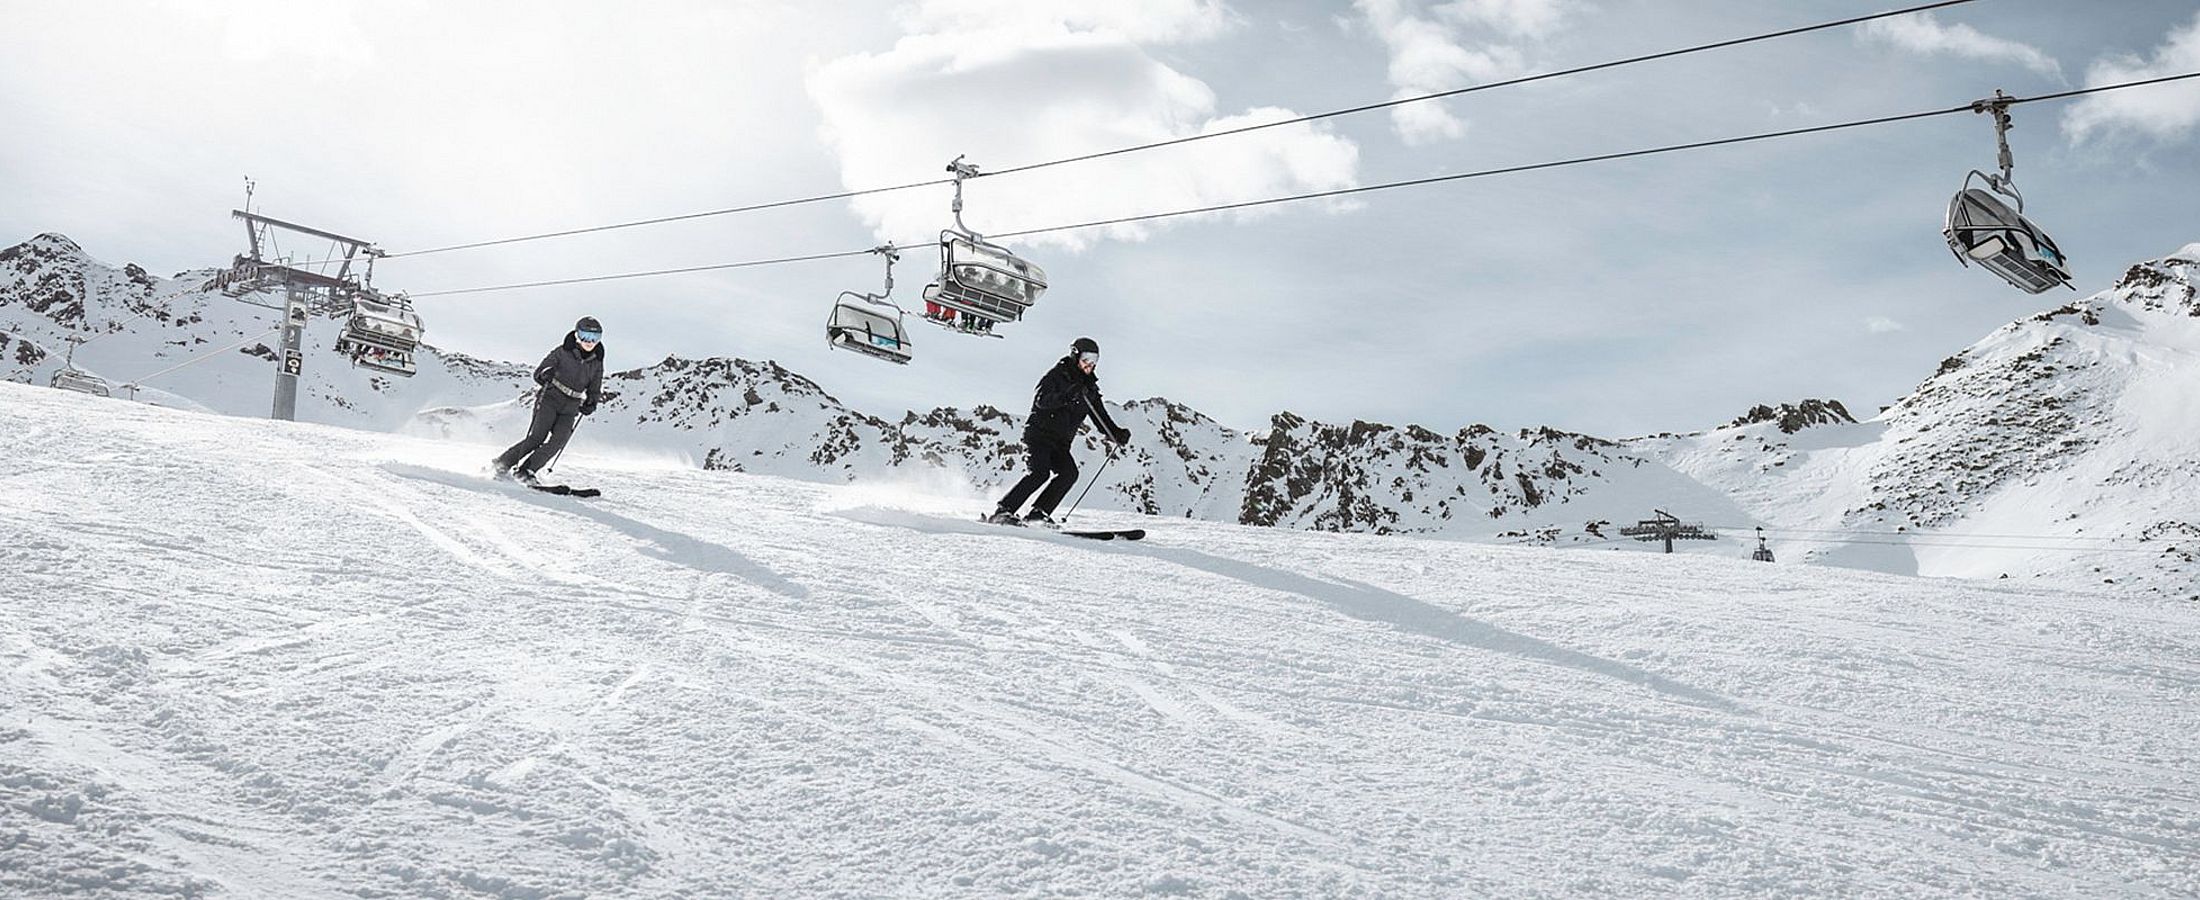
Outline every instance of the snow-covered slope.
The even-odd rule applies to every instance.
[[[2159,595],[2200,597],[2200,431],[2200,248],[2197,243],[2165,258],[2133,266],[2112,289],[2008,325],[1946,361],[1918,389],[1869,422],[1807,421],[1791,434],[1769,422],[1636,442],[1645,452],[1727,495],[1763,523],[1783,530],[1785,548],[1799,557],[1899,572],[1990,578],[2044,576],[2064,581],[2134,585]]]
[[[1865,423],[1832,400],[1758,406],[1721,429],[1618,441],[1538,427],[1505,432],[1474,424],[1447,434],[1412,425],[1318,422],[1283,411],[1261,429],[1238,431],[1161,397],[1116,404],[1116,415],[1137,434],[1129,453],[1102,471],[1097,436],[1087,433],[1081,454],[1096,479],[1085,507],[1299,529],[1439,535],[1461,541],[1604,547],[1623,542],[1616,530],[1664,509],[1714,528],[1728,540],[1683,545],[1685,552],[1744,559],[1760,525],[1783,561],[1824,563],[1906,574],[2040,578],[2200,599],[2200,505],[2189,413],[2200,406],[2200,336],[2193,297],[2197,246],[2135,267],[2110,291],[2013,323],[1951,359],[1911,395]],[[604,409],[579,432],[575,453],[610,451],[727,470],[832,482],[918,483],[992,494],[1019,474],[1021,417],[985,406],[882,416],[846,407],[818,383],[769,361],[673,358],[612,374]],[[92,334],[77,362],[117,382],[138,379],[265,331],[273,312],[197,291],[206,271],[164,279],[94,261],[63,236],[45,235],[0,253],[0,354],[36,384],[50,377],[67,334]],[[423,354],[420,377],[400,380],[349,367],[331,352],[336,324],[314,322],[301,419],[500,445],[524,431],[531,389],[522,365],[486,362],[447,352]],[[260,416],[269,404],[272,352],[253,343],[157,378],[141,400]]]
[[[575,455],[559,473],[608,491],[593,503],[517,490],[472,475],[489,445],[193,413],[0,383],[0,739],[0,895],[333,897],[994,896],[2189,896],[2200,891],[2200,648],[2192,606],[2105,589],[2084,593],[1685,556],[1481,546],[1453,541],[1090,515],[1151,528],[1147,542],[1106,544],[972,523],[982,500],[710,470],[602,452]],[[1508,452],[1584,461],[1609,449],[1563,441]]]
[[[89,338],[75,353],[74,364],[117,385],[143,381],[139,399],[242,416],[267,416],[272,405],[276,311],[199,289],[214,270],[191,271],[160,278],[131,263],[117,270],[92,258],[68,238],[48,233],[0,251],[0,342],[0,351],[17,378],[43,385],[61,365],[70,333]],[[511,401],[524,381],[526,366],[485,362],[449,352],[420,353],[418,377],[402,379],[352,368],[331,351],[310,357],[299,387],[299,419],[378,430],[397,430],[423,408]],[[324,318],[310,322],[305,345],[321,351],[334,346],[339,324]],[[213,352],[243,342],[236,350]]]

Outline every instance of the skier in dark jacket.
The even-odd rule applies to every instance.
[[[1114,423],[1107,413],[1094,375],[1099,355],[1098,344],[1090,338],[1079,338],[1071,345],[1071,354],[1064,357],[1040,379],[1023,436],[1031,471],[1007,493],[988,520],[997,523],[1055,525],[1051,514],[1079,477],[1070,446],[1080,426],[1089,416],[1111,443],[1110,453],[1128,443],[1130,431]],[[1015,512],[1042,485],[1046,486],[1020,523]]]
[[[594,414],[600,401],[605,359],[601,326],[593,317],[582,317],[558,348],[553,349],[533,372],[534,381],[540,386],[528,435],[491,462],[496,477],[512,477],[529,484],[535,483],[537,471],[560,453],[570,437],[580,417]]]

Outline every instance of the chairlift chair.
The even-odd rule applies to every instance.
[[[1993,115],[1997,135],[1999,176],[1973,169],[1949,203],[1943,234],[1951,251],[1966,268],[1974,261],[2018,288],[2036,295],[2058,286],[2072,287],[2068,259],[2051,238],[2022,214],[2025,200],[2013,182],[2013,160],[2006,134],[2013,125],[2007,108],[2016,100],[1997,89],[1995,96],[1972,103],[1971,111]],[[1997,193],[2016,200],[2015,208],[1996,197]],[[1981,180],[1987,189],[1970,187],[1973,177]]]
[[[1986,190],[1970,187],[1968,177],[1965,188],[1953,195],[1948,208],[1944,234],[1952,253],[1967,266],[1974,261],[2018,288],[2036,294],[2071,284],[2068,262],[2053,240],[2020,212],[2021,203],[2014,209]]]
[[[924,288],[925,319],[961,333],[991,336],[995,323],[1019,320],[1048,287],[1044,270],[966,227],[962,220],[962,181],[979,173],[959,156],[947,168],[955,175],[954,228],[943,229],[940,236],[941,268],[936,281]]]
[[[849,350],[897,364],[909,364],[913,353],[913,345],[903,324],[904,311],[890,300],[893,287],[892,267],[898,260],[898,249],[889,243],[871,250],[884,258],[886,267],[884,290],[879,295],[844,291],[838,297],[826,323],[826,333],[829,348]]]
[[[387,297],[369,288],[363,288],[352,294],[352,306],[336,345],[337,351],[348,356],[355,365],[406,377],[416,374],[415,357],[424,329],[420,318],[403,294]]]
[[[871,300],[865,295],[844,291],[836,303],[826,327],[829,345],[834,348],[849,350],[898,364],[911,362],[913,347],[899,318],[871,308]]]
[[[949,229],[941,232],[942,267],[938,280],[924,289],[928,318],[957,330],[990,332],[992,323],[1019,320],[1047,288],[1043,269],[976,235]],[[935,306],[950,312],[936,316],[931,315]]]
[[[112,397],[110,385],[101,378],[70,366],[64,366],[51,377],[49,385],[54,388],[88,394],[101,397]]]

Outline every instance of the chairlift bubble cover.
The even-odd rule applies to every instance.
[[[858,296],[844,293],[835,306],[827,324],[827,336],[830,347],[849,350],[899,364],[908,364],[914,349],[898,317],[867,308]]]
[[[1992,194],[1979,188],[1965,188],[1951,198],[1943,233],[1952,252],[1967,266],[1973,260],[2013,285],[2035,295],[2070,282],[2066,258],[2046,233]]]
[[[417,374],[414,359],[424,330],[420,317],[402,300],[393,301],[369,290],[353,295],[352,309],[337,343],[337,351],[349,355],[355,365],[407,377]]]
[[[942,234],[942,269],[939,282],[925,290],[926,300],[991,321],[1018,321],[1026,309],[1034,305],[1047,288],[1044,269],[998,246],[950,230]]]

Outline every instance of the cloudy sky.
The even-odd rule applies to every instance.
[[[0,1],[0,245],[61,231],[104,260],[168,272],[224,265],[243,238],[228,216],[250,175],[261,212],[372,240],[393,253],[932,179],[959,153],[988,171],[1911,6],[1850,0],[1109,0],[928,0],[878,4],[679,0],[644,3],[289,0]],[[822,323],[838,291],[877,289],[882,267],[868,257],[421,300],[434,343],[480,356],[532,360],[582,313],[602,318],[618,366],[682,354],[776,359],[871,412],[988,403],[1021,410],[1037,375],[1079,334],[1103,344],[1102,382],[1111,399],[1169,396],[1242,428],[1284,409],[1325,420],[1572,429],[1611,437],[1716,426],[1756,403],[1831,396],[1865,415],[1903,395],[1947,357],[2003,323],[2078,295],[2029,296],[1951,258],[1938,232],[1947,200],[1969,169],[1994,164],[1990,122],[1968,115],[1008,241],[1047,269],[1053,286],[1029,316],[986,341],[913,324],[919,361],[905,369],[823,348]],[[965,222],[999,233],[1944,108],[2004,90],[2019,97],[2200,69],[2200,1],[1980,0],[1929,14],[971,182]],[[2200,240],[2200,81],[2018,107],[2011,139],[2028,213],[2069,252],[2083,293],[2105,288],[2129,265]],[[730,216],[388,260],[377,285],[416,293],[832,252],[930,239],[950,221],[948,188],[934,187]],[[895,296],[911,305],[938,261],[920,245],[898,266]]]

